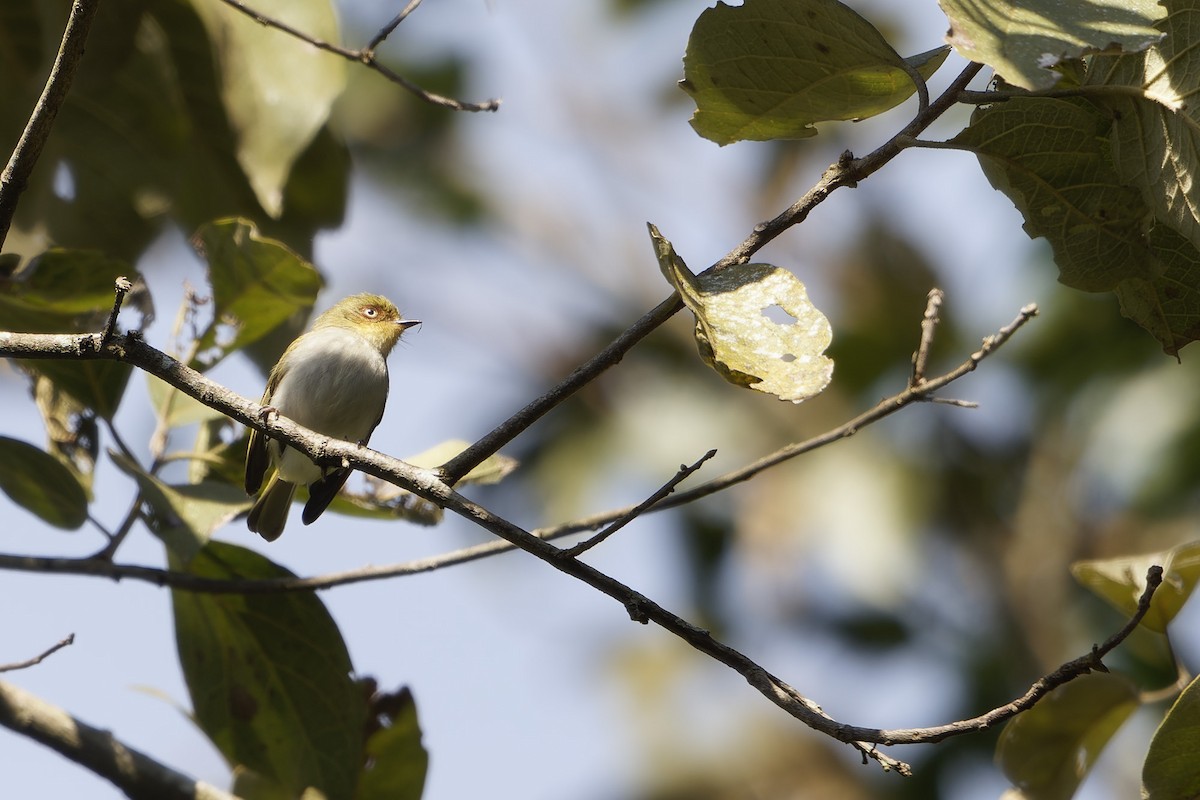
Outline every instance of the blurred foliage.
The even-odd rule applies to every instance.
[[[789,674],[809,655],[839,675],[797,687],[856,723],[872,725],[886,700],[936,717],[904,724],[964,719],[1009,701],[1042,674],[1108,636],[1121,619],[1070,579],[1070,565],[1088,558],[1099,591],[1127,612],[1138,578],[1115,559],[1150,551],[1182,553],[1180,569],[1155,621],[1165,628],[1196,580],[1188,549],[1200,500],[1200,406],[1193,402],[1197,365],[1170,363],[1118,310],[1113,298],[1055,288],[1041,292],[1042,314],[997,356],[947,394],[989,401],[974,411],[940,405],[912,408],[842,443],[797,459],[729,492],[667,515],[689,619]],[[329,116],[298,151],[282,187],[282,215],[247,174],[223,76],[228,64],[190,1],[105,0],[85,64],[20,209],[0,292],[0,330],[95,331],[111,306],[112,287],[165,228],[193,233],[208,266],[213,304],[186,308],[196,336],[184,358],[205,369],[239,348],[268,365],[310,312],[322,277],[310,261],[317,232],[342,223],[351,169],[404,200],[412,212],[453,230],[483,224],[497,211],[466,167],[457,116],[423,103],[366,70],[351,69]],[[960,267],[955,252],[929,252],[882,207],[864,207],[853,242],[812,269],[836,297],[830,355],[838,365],[828,390],[798,408],[728,386],[696,359],[694,325],[680,315],[512,446],[525,465],[502,484],[507,501],[557,523],[619,495],[633,502],[711,446],[721,455],[692,480],[703,480],[842,423],[906,384],[927,293]],[[411,695],[349,680],[349,655],[334,622],[316,596],[176,594],[178,644],[199,721],[238,771],[239,789],[265,795],[321,782],[330,797],[419,797],[427,764]],[[910,781],[859,766],[849,750],[801,729],[764,704],[707,717],[708,664],[659,640],[620,643],[608,650],[610,670],[633,702],[628,724],[645,760],[645,800],[814,797],[931,798],[991,762],[999,733],[958,737],[919,751]],[[283,567],[208,537],[246,502],[236,491],[245,441],[169,388],[149,389],[161,434],[197,425],[186,483],[162,480],[163,452],[149,465],[113,457],[141,490],[146,525],[163,540],[176,565],[213,578],[285,576]],[[48,454],[5,438],[0,489],[54,526],[81,526],[99,446],[97,421],[112,419],[130,383],[118,364],[33,364],[35,397],[53,441]],[[1087,719],[1069,695],[1005,737],[1018,781],[1046,738],[1069,732],[1070,757],[1093,758],[1136,692],[1172,686],[1179,667],[1167,636],[1143,630],[1109,660],[1123,675],[1102,719]],[[0,147],[11,148],[45,78],[68,4],[9,0],[0,15]],[[930,373],[958,364],[1017,312],[984,299],[949,297],[943,309]],[[1147,786],[1190,787],[1176,744],[1189,744],[1198,714],[1194,684],[1179,700],[1152,745]],[[744,203],[760,217],[787,205],[810,156],[790,144],[760,150],[761,191]],[[458,95],[477,67],[467,55],[391,65],[433,91]],[[538,367],[549,385],[613,339],[623,326],[610,322],[583,331]],[[1097,141],[1111,121],[1091,108],[1082,113],[1089,170],[1108,176],[1115,167]],[[374,489],[342,503],[344,513],[395,516],[402,500]],[[887,42],[888,87],[858,114],[877,111],[911,92]],[[912,699],[897,664],[908,658],[939,682],[933,696]],[[342,731],[312,748],[263,744],[300,727]],[[665,5],[660,0],[614,0],[608,6],[624,25]],[[1010,276],[1031,285],[1054,268],[1048,258]],[[611,319],[633,319],[643,297],[622,297]],[[311,685],[281,667],[299,662],[322,679]],[[1034,775],[1065,796],[1067,780],[1052,771]],[[1107,229],[1100,213],[1087,216],[1086,232]],[[829,696],[852,680],[862,681],[851,697]],[[975,119],[1010,120],[1020,105]]]

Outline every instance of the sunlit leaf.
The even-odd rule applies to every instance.
[[[1146,800],[1193,800],[1200,795],[1200,759],[1196,758],[1200,750],[1200,678],[1194,679],[1176,701],[1153,736],[1143,767],[1142,780]]]
[[[832,339],[832,330],[825,316],[809,302],[804,285],[789,271],[767,264],[738,265],[694,276],[654,225],[648,226],[662,272],[696,317],[696,340],[702,358],[728,381],[798,403],[821,392],[831,379],[834,362],[823,354]],[[778,323],[766,315],[776,307],[793,320],[790,324]]]
[[[194,366],[210,367],[226,355],[258,340],[296,314],[306,314],[310,311],[323,284],[321,277],[312,265],[278,241],[261,236],[252,222],[240,219],[228,219],[205,225],[193,237],[194,246],[208,264],[215,305],[213,321],[199,338],[200,357]]]
[[[1049,0],[938,0],[950,21],[950,29],[946,39],[964,58],[989,65],[1010,84],[1031,90],[1050,88],[1060,77],[1052,68],[1061,63],[1092,53],[1117,51],[1134,52],[1148,47],[1162,37],[1153,24],[1165,13],[1156,0],[1077,0],[1067,3]]]
[[[813,122],[866,118],[893,108],[917,91],[902,59],[874,26],[837,0],[747,0],[740,7],[721,3],[700,13],[692,32],[684,60],[685,80],[680,84],[698,103],[691,124],[700,135],[722,145],[741,140],[795,139],[817,135]],[[941,48],[906,59],[909,65],[927,79],[945,60],[948,48]]]
[[[997,759],[1006,776],[1027,800],[1070,800],[1103,748],[1124,722],[1139,707],[1138,690],[1128,678],[1110,673],[1091,673],[1080,677],[1054,690],[1030,710],[1017,716],[1005,726],[997,746]]]
[[[366,702],[360,687],[351,678],[352,664],[337,626],[315,593],[245,594],[207,594],[172,591],[178,650],[197,722],[231,765],[243,765],[285,788],[293,798],[312,786],[332,800],[351,799],[362,763]],[[186,568],[193,574],[221,580],[291,577],[291,573],[250,550],[224,543],[210,541]]]
[[[62,529],[77,529],[87,520],[88,501],[86,491],[73,472],[57,459],[33,445],[7,437],[0,437],[0,488],[13,502],[30,511],[49,524]]]
[[[1071,571],[1076,580],[1127,615],[1132,616],[1145,589],[1147,571],[1153,564],[1163,567],[1163,582],[1155,591],[1149,611],[1141,623],[1154,631],[1163,632],[1189,598],[1200,578],[1200,541],[1194,541],[1169,550],[1137,556],[1077,562],[1071,565]]]
[[[292,166],[327,120],[331,106],[345,85],[346,62],[257,21],[224,4],[194,0],[193,5],[205,23],[214,44],[221,71],[221,96],[237,140],[237,157],[262,207],[274,218],[283,212],[283,194]],[[337,44],[340,35],[334,10],[329,0],[256,0],[255,11],[288,24],[318,39]]]

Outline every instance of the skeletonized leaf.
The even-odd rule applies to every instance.
[[[1163,632],[1188,599],[1200,580],[1200,540],[1175,547],[1171,550],[1142,555],[1109,559],[1081,561],[1071,565],[1071,573],[1079,583],[1098,595],[1127,615],[1132,615],[1145,588],[1145,579],[1149,567],[1156,564],[1163,567],[1163,582],[1156,590],[1149,610],[1141,624],[1155,631]]]
[[[821,392],[830,382],[834,362],[824,354],[833,336],[827,318],[809,301],[804,285],[789,271],[767,264],[735,265],[722,270],[694,276],[654,225],[648,227],[663,274],[676,290],[696,318],[696,338],[701,357],[728,381],[798,403]],[[766,312],[777,307],[795,320],[790,324],[779,324],[768,317]]]
[[[701,13],[691,33],[684,61],[685,77],[680,86],[694,98],[698,107],[690,123],[700,135],[722,145],[741,140],[797,139],[816,135],[815,122],[866,118],[883,112],[906,100],[917,90],[902,60],[874,26],[837,0],[748,0],[740,7],[719,3]],[[949,50],[943,47],[906,59],[925,79],[931,76],[943,62]]]
[[[1076,0],[1066,3],[1056,0],[938,0],[951,25],[946,39],[963,57],[989,65],[1009,83],[1030,90],[1051,88],[1060,78],[1052,68],[1059,64],[1092,53],[1118,51],[1135,52],[1146,48],[1161,38],[1153,23],[1165,14],[1156,0]]]

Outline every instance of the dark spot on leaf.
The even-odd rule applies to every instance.
[[[229,696],[229,705],[232,716],[240,721],[247,722],[252,720],[257,712],[257,702],[249,691],[236,684],[230,687]]]
[[[820,42],[816,42],[815,45],[816,50],[824,55],[827,55],[831,52],[828,46]]]

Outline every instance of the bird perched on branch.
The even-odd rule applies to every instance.
[[[393,303],[376,294],[357,294],[345,298],[317,318],[309,330],[292,342],[271,371],[261,404],[309,429],[337,439],[365,444],[382,418],[389,389],[387,358],[404,331],[420,322],[403,318]],[[280,537],[298,484],[308,485],[309,497],[301,517],[305,525],[312,523],[328,506],[347,479],[351,469],[342,467],[322,468],[300,452],[251,429],[246,461],[245,488],[249,495],[257,494],[269,472],[267,483],[246,518],[249,529],[270,542]]]

